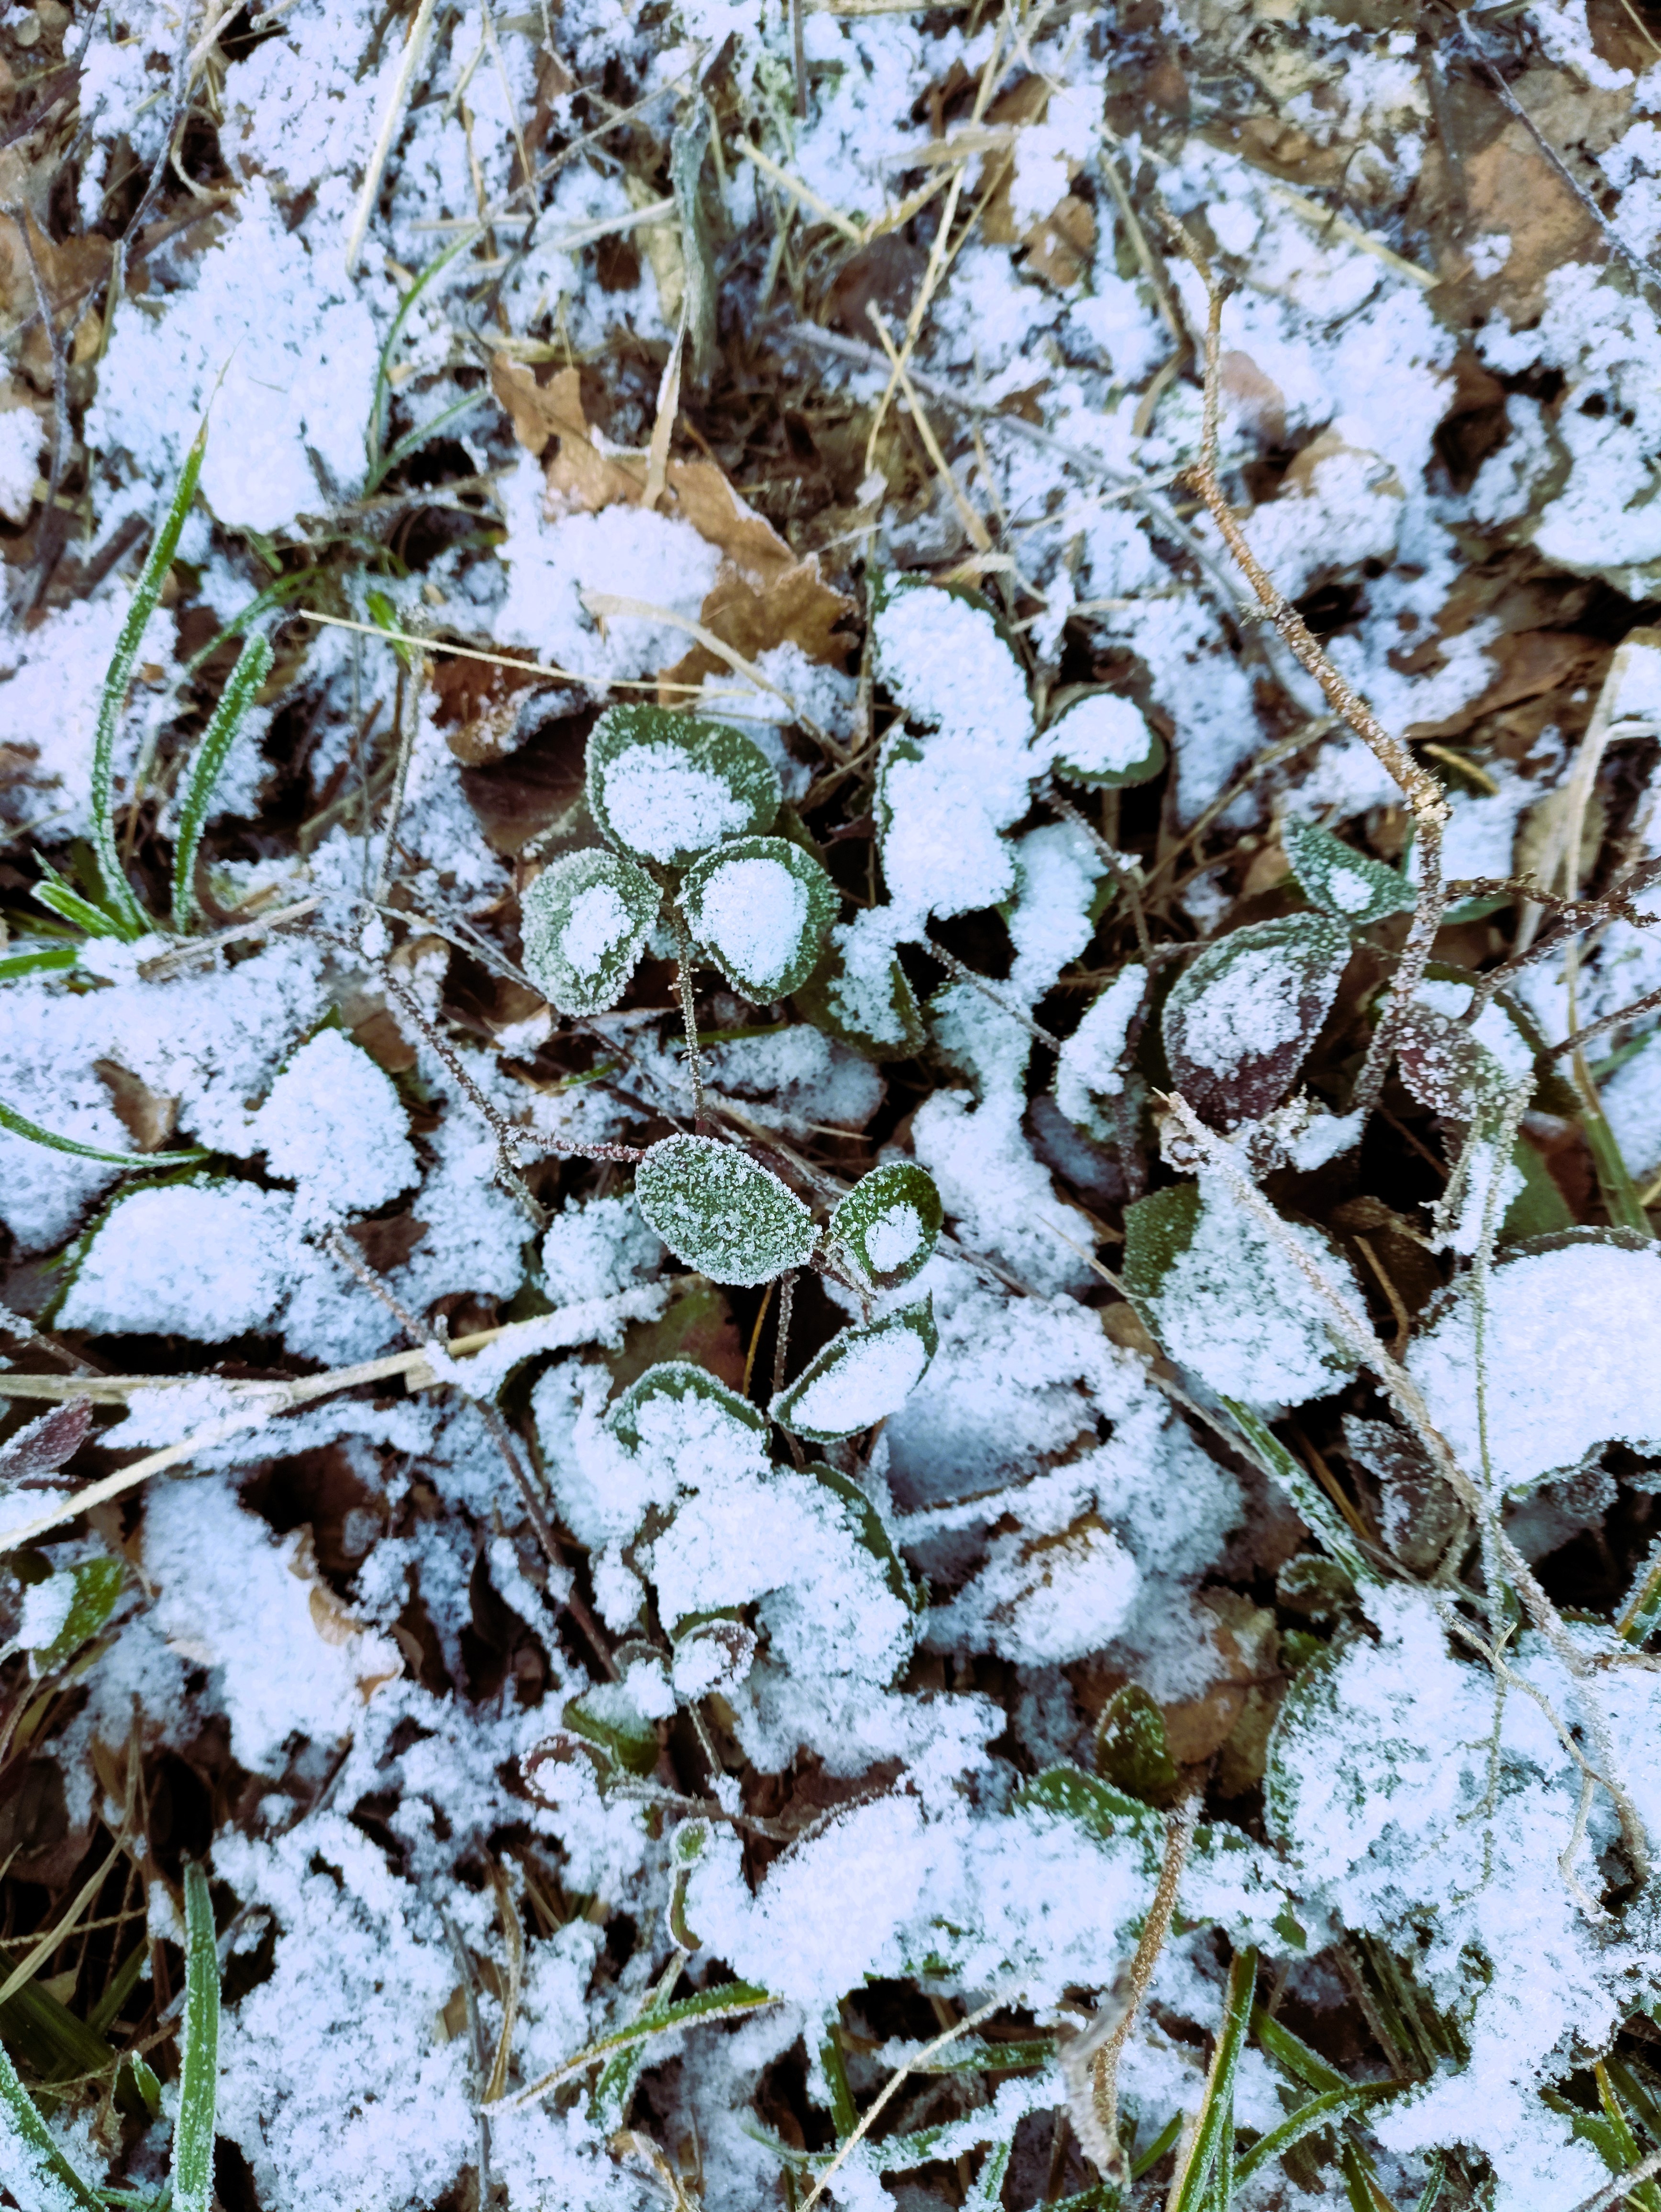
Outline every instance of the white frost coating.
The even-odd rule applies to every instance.
[[[138,1192],[116,1204],[97,1233],[58,1312],[62,1326],[91,1330],[177,1334],[214,1342],[260,1328],[271,1322],[285,1291],[292,1201],[287,1194],[263,1192],[241,1183],[228,1183],[216,1188],[180,1187]]]
[[[793,1404],[789,1421],[802,1432],[850,1432],[869,1426],[899,1411],[928,1364],[928,1348],[915,1330],[897,1328],[855,1343],[839,1354],[827,1371],[813,1379]]]
[[[1101,693],[1082,700],[1062,716],[1045,735],[1051,743],[1052,756],[1086,775],[1100,775],[1123,772],[1147,757],[1153,742],[1153,734],[1135,702],[1115,695]]]
[[[1373,887],[1358,872],[1340,866],[1333,869],[1327,877],[1325,886],[1329,897],[1346,914],[1359,913],[1367,907],[1373,896]]]
[[[664,1247],[642,1220],[631,1195],[623,1194],[592,1199],[580,1206],[569,1206],[551,1222],[542,1243],[544,1291],[557,1307],[606,1297],[656,1274],[663,1261]]]
[[[1123,1624],[1138,1595],[1142,1578],[1135,1561],[1111,1530],[1089,1522],[1037,1540],[1016,1532],[995,1538],[987,1565],[930,1622],[930,1641],[951,1649],[961,1643],[1026,1665],[1062,1664],[1100,1650]]]
[[[1274,947],[1235,954],[1208,983],[1203,991],[1183,1003],[1181,1016],[1182,1048],[1189,1058],[1202,1066],[1217,1071],[1232,1070],[1248,1057],[1267,1054],[1301,1036],[1304,1026],[1300,1006],[1306,981],[1305,967],[1294,955]]]
[[[33,498],[33,488],[47,435],[41,422],[32,409],[25,404],[0,410],[0,515],[19,526],[27,521]]]
[[[916,1254],[926,1234],[922,1218],[914,1206],[902,1200],[873,1217],[865,1232],[865,1248],[871,1264],[879,1274],[885,1274],[904,1266]]]
[[[371,1212],[416,1181],[418,1165],[409,1141],[405,1111],[391,1079],[362,1049],[336,1030],[322,1030],[295,1053],[254,1119],[252,1133],[274,1177],[300,1185],[298,1216],[309,1224],[350,1212]]]
[[[800,948],[807,913],[807,890],[782,862],[766,856],[734,860],[712,872],[700,897],[700,918],[706,942],[744,975],[763,987],[769,979],[782,975]]]
[[[35,1652],[47,1650],[61,1634],[69,1620],[76,1591],[74,1575],[65,1572],[48,1576],[45,1580],[25,1588],[16,1641],[25,1651]]]
[[[1116,1133],[1112,1123],[1098,1111],[1098,1098],[1116,1097],[1123,1091],[1125,1076],[1123,1062],[1129,1025],[1143,999],[1147,980],[1146,969],[1134,963],[1121,972],[1092,1005],[1073,1036],[1064,1042],[1058,1060],[1055,1085],[1056,1102],[1068,1119],[1100,1142],[1110,1141]]]
[[[627,908],[613,885],[597,882],[578,894],[572,902],[560,940],[560,953],[575,973],[586,978],[596,975],[630,933],[632,924]]]
[[[746,828],[751,818],[748,806],[719,775],[691,761],[680,747],[667,741],[630,746],[604,770],[602,803],[618,837],[632,849],[663,864],[678,851],[705,848]]]
[[[1330,1308],[1291,1257],[1242,1207],[1221,1180],[1202,1175],[1202,1208],[1193,1240],[1166,1273],[1152,1305],[1155,1334],[1170,1356],[1197,1374],[1211,1390],[1264,1410],[1293,1405],[1329,1393],[1356,1363],[1335,1345],[1329,1323]],[[1287,1221],[1283,1227],[1322,1271],[1353,1297],[1357,1296],[1353,1276],[1330,1246],[1312,1228]]]
[[[1644,1450],[1661,1447],[1661,1252],[1588,1243],[1509,1260],[1492,1270],[1484,1340],[1487,1431],[1494,1484],[1510,1490],[1579,1466],[1602,1445],[1615,1440]],[[1466,1468],[1480,1476],[1482,1467],[1475,1354],[1475,1315],[1468,1289],[1409,1352],[1408,1367],[1427,1398],[1433,1420]]]

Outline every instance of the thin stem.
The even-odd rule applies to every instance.
[[[943,947],[931,934],[927,940],[931,953],[957,981],[968,984],[1031,1035],[1037,1041],[1058,1053],[1062,1049],[1062,1040],[1034,1021],[1025,1011],[1003,996],[991,982],[967,966]]]
[[[1125,898],[1130,913],[1141,956],[1145,963],[1152,964],[1153,949],[1135,873],[1123,866],[1121,856],[1080,811],[1047,782],[1038,794],[1047,805],[1084,833],[1104,863],[1118,894]]]
[[[386,817],[382,842],[377,862],[370,903],[377,907],[386,896],[407,782],[410,763],[419,720],[420,678],[417,665],[411,665],[399,687],[399,733],[392,787]]]
[[[679,1000],[694,1103],[694,1130],[697,1134],[706,1133],[708,1115],[692,983],[693,962],[690,937],[678,909],[671,915],[678,948],[677,989]]]

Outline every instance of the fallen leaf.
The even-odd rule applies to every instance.
[[[167,1146],[177,1127],[179,1097],[155,1093],[138,1078],[112,1060],[102,1059],[94,1061],[94,1069],[110,1092],[112,1106],[140,1152],[150,1152]]]

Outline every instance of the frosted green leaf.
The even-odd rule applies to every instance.
[[[1356,1354],[1333,1336],[1329,1306],[1289,1252],[1241,1207],[1225,1183],[1204,1178],[1167,1188],[1127,1207],[1122,1274],[1127,1292],[1164,1350],[1219,1395],[1267,1413],[1326,1395],[1357,1368]],[[1353,1304],[1362,1306],[1360,1289],[1345,1257],[1319,1231],[1288,1221],[1286,1232]]]
[[[658,1741],[656,1724],[642,1713],[620,1681],[596,1685],[568,1701],[563,1713],[563,1726],[572,1733],[599,1748],[611,1760],[628,1771],[640,1776],[650,1773],[657,1762]]]
[[[925,1048],[927,1036],[915,994],[899,960],[886,945],[871,957],[873,948],[855,939],[850,947],[839,941],[848,938],[849,931],[838,927],[816,970],[794,994],[800,1012],[818,1029],[868,1059],[881,1061],[912,1058]]]
[[[175,2122],[172,2170],[173,2212],[208,2212],[212,2200],[221,1990],[214,1917],[207,1876],[199,1863],[187,1863],[185,1870],[186,1989],[181,2047],[179,2103]]]
[[[1134,1681],[1124,1684],[1107,1704],[1096,1733],[1096,1756],[1098,1770],[1109,1781],[1147,1803],[1168,1802],[1180,1780],[1179,1771],[1170,1753],[1163,1711],[1144,1687]]]
[[[839,900],[834,884],[810,854],[785,838],[753,836],[732,840],[697,862],[688,872],[682,891],[682,904],[693,936],[715,960],[732,983],[757,1003],[770,1004],[791,994],[807,981],[818,960],[824,935],[837,918]]]
[[[774,1397],[770,1408],[775,1419],[794,1434],[816,1441],[831,1441],[871,1427],[899,1410],[930,1364],[939,1342],[929,1298],[871,1323],[850,1328],[835,1335],[788,1388]]]
[[[647,1223],[681,1261],[719,1283],[744,1286],[762,1283],[806,1264],[817,1247],[819,1237],[808,1209],[778,1176],[732,1146],[699,1136],[677,1134],[650,1147],[636,1171],[636,1196]]]
[[[1166,750],[1163,738],[1152,728],[1134,702],[1104,688],[1092,688],[1077,696],[1050,724],[1047,732],[1055,773],[1068,781],[1094,788],[1115,788],[1146,782],[1159,774],[1165,763]]]
[[[782,794],[774,767],[751,739],[730,726],[646,704],[611,708],[600,717],[589,738],[587,756],[587,799],[593,817],[608,842],[635,859],[680,868],[726,839],[766,832],[775,821]]]
[[[690,1398],[703,1401],[735,1423],[765,1435],[769,1425],[759,1408],[734,1392],[705,1370],[688,1361],[671,1360],[652,1366],[618,1397],[607,1412],[605,1423],[619,1442],[631,1450],[641,1447],[642,1418],[652,1405],[663,1400],[679,1403]]]
[[[931,1256],[942,1220],[941,1201],[931,1176],[912,1162],[895,1162],[876,1168],[861,1179],[837,1206],[830,1222],[829,1237],[849,1252],[862,1273],[878,1288],[890,1291],[916,1275]]]
[[[855,1541],[878,1561],[890,1592],[913,1612],[926,1609],[927,1599],[906,1569],[878,1511],[854,1479],[821,1462],[812,1462],[804,1471],[841,1500]]]
[[[1242,927],[1202,952],[1180,977],[1165,1002],[1162,1033],[1175,1086],[1201,1116],[1226,1127],[1269,1113],[1287,1091],[1333,1002],[1351,949],[1348,933],[1326,915],[1305,913]]]
[[[62,1620],[48,1644],[34,1650],[38,1671],[43,1674],[73,1656],[104,1626],[119,1600],[125,1581],[125,1569],[120,1561],[105,1556],[88,1561],[51,1579],[67,1584],[67,1601]]]
[[[526,970],[559,1012],[580,1017],[611,1007],[625,988],[660,905],[660,890],[642,871],[617,854],[596,848],[572,853],[555,861],[531,885],[521,904]]]
[[[1311,900],[1329,915],[1351,927],[1362,928],[1390,915],[1411,910],[1415,903],[1413,890],[1396,871],[1368,855],[1360,854],[1329,831],[1306,820],[1289,817],[1281,824],[1281,843],[1296,879]]]

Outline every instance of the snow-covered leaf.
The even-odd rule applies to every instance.
[[[622,1682],[606,1682],[594,1686],[568,1701],[562,1714],[565,1729],[599,1748],[611,1761],[630,1773],[648,1775],[658,1760],[658,1739],[655,1723],[641,1712]]]
[[[1426,1396],[1433,1420],[1466,1469],[1480,1474],[1485,1452],[1496,1485],[1514,1491],[1579,1467],[1611,1441],[1643,1451],[1661,1450],[1661,1249],[1628,1232],[1581,1229],[1500,1259],[1488,1278],[1479,1358],[1477,1309],[1469,1278],[1445,1295],[1408,1357],[1407,1366]]]
[[[806,982],[818,961],[824,938],[837,917],[839,896],[830,878],[808,852],[784,838],[753,836],[734,839],[707,854],[688,871],[681,894],[691,934],[714,957],[732,984],[764,1006],[788,995]]]
[[[715,1409],[725,1419],[766,1436],[769,1424],[761,1410],[703,1369],[684,1360],[670,1360],[652,1366],[618,1396],[606,1412],[606,1426],[628,1449],[640,1449],[654,1426],[650,1412],[662,1401],[676,1405],[691,1398]]]
[[[747,1678],[759,1647],[757,1636],[732,1609],[690,1618],[678,1624],[674,1635],[672,1675],[676,1694],[684,1698],[698,1698],[713,1691],[728,1691]]]
[[[660,890],[642,871],[615,853],[596,848],[571,853],[554,861],[531,885],[521,903],[526,970],[559,1012],[579,1017],[601,1012],[613,1005],[627,984],[660,905]]]
[[[126,1572],[122,1561],[101,1556],[57,1574],[27,1589],[19,1641],[33,1654],[36,1673],[42,1674],[72,1656],[105,1626],[118,1604],[125,1584]]]
[[[1356,1356],[1332,1335],[1329,1308],[1297,1261],[1235,1200],[1226,1186],[1205,1176],[1199,1183],[1173,1184],[1126,1209],[1123,1278],[1129,1293],[1162,1347],[1217,1394],[1262,1410],[1296,1405],[1328,1394],[1358,1365]],[[1358,1304],[1360,1294],[1347,1260],[1318,1230],[1289,1221],[1284,1226],[1309,1261]]]
[[[725,839],[764,833],[770,828],[781,801],[777,771],[750,738],[731,726],[644,704],[611,708],[599,719],[587,742],[586,787],[588,807],[603,836],[633,859],[681,868]]]
[[[912,1058],[925,1049],[927,1033],[915,994],[897,955],[885,945],[870,959],[871,949],[856,934],[849,943],[841,942],[848,933],[837,928],[814,972],[794,994],[799,1010],[817,1029],[869,1059],[882,1061]]]
[[[930,1297],[870,1323],[849,1328],[834,1336],[790,1386],[772,1399],[772,1417],[794,1433],[817,1441],[830,1441],[865,1430],[898,1411],[928,1366],[939,1343]]]
[[[890,1291],[919,1273],[933,1252],[943,1217],[940,1199],[933,1178],[915,1163],[900,1161],[879,1166],[860,1180],[833,1211],[828,1237],[849,1252],[863,1273],[878,1288]]]
[[[1357,852],[1326,830],[1302,817],[1287,817],[1281,824],[1281,844],[1297,881],[1315,904],[1340,922],[1354,928],[1364,927],[1390,915],[1411,910],[1415,902],[1413,889],[1398,872],[1370,856]]]
[[[1097,1765],[1105,1778],[1138,1799],[1153,1804],[1166,1802],[1177,1787],[1180,1773],[1170,1753],[1163,1711],[1145,1688],[1133,1680],[1116,1691],[1104,1711],[1096,1735]]]
[[[1477,1122],[1501,1108],[1509,1085],[1506,1068],[1474,1030],[1433,1006],[1418,1001],[1405,1008],[1398,1026],[1396,1052],[1403,1083],[1423,1106],[1457,1122]]]
[[[1068,781],[1092,788],[1117,788],[1149,781],[1162,770],[1167,756],[1165,743],[1133,702],[1104,687],[1086,690],[1063,708],[1045,731],[1055,773]]]
[[[803,1472],[818,1480],[839,1500],[844,1510],[844,1519],[856,1542],[878,1562],[889,1590],[907,1607],[917,1611],[926,1607],[927,1600],[908,1571],[879,1512],[855,1479],[821,1462],[812,1462]]]
[[[1092,1002],[1073,1035],[1063,1042],[1054,1082],[1055,1102],[1066,1118],[1100,1144],[1116,1141],[1120,1132],[1110,1108],[1124,1093],[1132,1030],[1143,1007],[1149,979],[1147,967],[1134,962],[1121,970]]]
[[[1335,997],[1350,949],[1348,933],[1324,915],[1299,914],[1241,927],[1202,952],[1174,985],[1163,1012],[1163,1035],[1174,1083],[1195,1111],[1226,1127],[1267,1114],[1287,1091]]]
[[[27,1425],[0,1446],[0,1481],[14,1481],[50,1474],[70,1460],[85,1440],[91,1428],[93,1403],[89,1397],[68,1400]]]
[[[737,1285],[756,1285],[805,1265],[819,1242],[810,1211],[778,1176],[732,1146],[695,1135],[676,1134],[649,1148],[636,1171],[636,1195],[645,1220],[678,1259],[715,1281]]]

